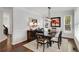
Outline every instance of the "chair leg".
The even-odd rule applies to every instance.
[[[61,42],[60,45],[61,47]]]
[[[47,43],[47,49],[49,47],[49,43]]]
[[[60,47],[62,43],[62,39],[60,39]]]
[[[38,42],[37,44],[37,50],[38,48]]]
[[[58,43],[58,49],[60,49],[60,43]]]
[[[59,44],[61,47],[61,41],[60,39]]]
[[[44,53],[45,45],[45,44],[43,44],[43,51]]]
[[[50,40],[49,42],[50,48],[52,46],[52,42]]]

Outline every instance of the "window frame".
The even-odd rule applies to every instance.
[[[70,15],[65,15],[64,18],[64,31],[70,33],[72,32],[72,16]],[[65,18],[66,16],[70,16],[71,18],[70,23],[71,30],[66,30],[65,27],[66,25],[70,25],[69,24],[65,24]]]

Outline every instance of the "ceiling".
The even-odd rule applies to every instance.
[[[43,15],[49,14],[48,13],[48,7],[24,7],[25,9],[30,11],[36,13]],[[71,11],[75,9],[75,7],[51,7],[51,13],[54,12],[60,12],[67,11]]]

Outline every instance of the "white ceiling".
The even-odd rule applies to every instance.
[[[51,7],[51,10],[58,11],[65,11],[72,10],[76,7]],[[48,10],[48,7],[26,7],[26,9],[34,10],[35,11]]]
[[[24,7],[25,9],[30,11],[33,12],[38,13],[42,15],[44,15],[48,13],[48,7]],[[67,11],[71,11],[75,9],[75,7],[51,7],[51,13],[54,12],[60,12]]]

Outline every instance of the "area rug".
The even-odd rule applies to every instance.
[[[58,47],[57,43],[55,43],[53,44],[52,42],[52,47],[47,48],[47,44],[45,47],[45,52],[68,52],[68,40],[67,39],[63,39],[62,42],[60,49],[58,49]],[[32,41],[24,45],[23,46],[35,52],[43,52],[43,46],[39,45],[39,48],[37,50],[37,43],[35,39],[34,41]]]

